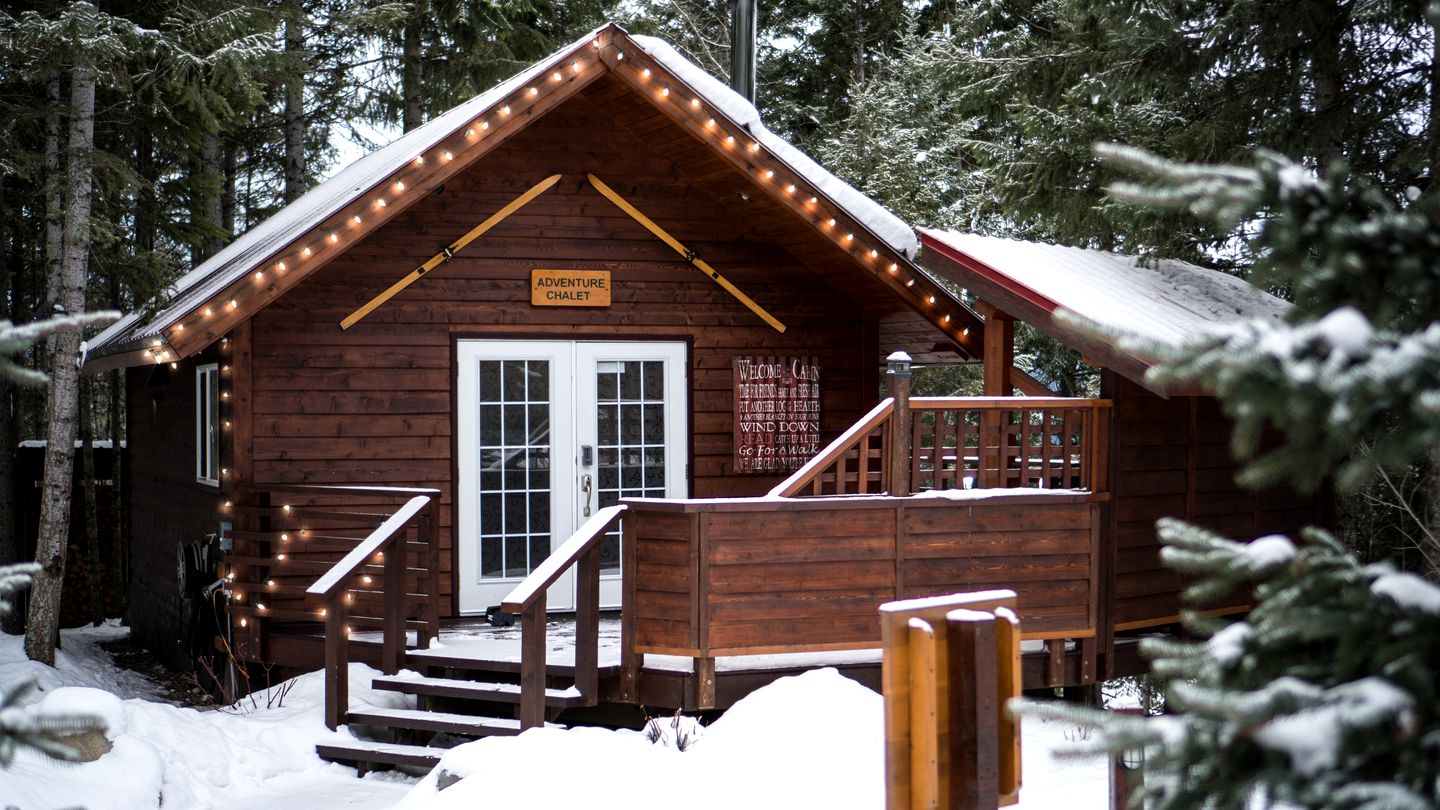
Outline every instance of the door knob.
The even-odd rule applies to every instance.
[[[585,496],[583,511],[583,516],[587,517],[591,516],[592,509],[591,502],[593,490],[592,474],[586,473],[581,476],[581,489]]]

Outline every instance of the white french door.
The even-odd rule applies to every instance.
[[[459,341],[458,348],[457,438],[459,461],[457,538],[461,613],[478,614],[499,601],[594,512],[625,497],[684,497],[687,493],[685,344],[670,342]],[[617,606],[621,599],[619,532],[602,541],[601,605]],[[573,571],[558,581],[547,596],[550,610],[574,609]]]

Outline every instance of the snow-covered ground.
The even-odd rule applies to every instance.
[[[27,753],[0,775],[0,806],[22,808],[264,808],[268,810],[314,810],[339,807],[411,810],[508,806],[614,808],[658,807],[716,808],[821,807],[858,810],[884,806],[881,696],[828,668],[781,680],[741,701],[708,728],[684,721],[679,728],[691,738],[684,752],[678,750],[669,720],[660,724],[666,735],[657,743],[638,731],[536,729],[514,738],[490,738],[455,748],[432,774],[420,780],[380,773],[358,780],[351,769],[323,762],[313,753],[316,742],[349,735],[327,730],[322,723],[323,689],[317,672],[299,678],[276,706],[262,698],[235,711],[203,711],[160,703],[160,690],[142,676],[116,667],[98,643],[124,636],[125,629],[111,626],[66,632],[56,670],[25,661],[20,638],[0,634],[0,684],[38,676],[42,688],[27,710],[86,710],[105,717],[114,749],[96,762],[62,766]],[[1026,718],[1023,727],[1024,784],[1020,808],[1103,808],[1107,801],[1106,770],[1103,761],[1056,762],[1049,753],[1075,734],[1074,726]],[[370,690],[371,668],[352,664],[351,701],[356,705],[396,706],[407,697]],[[437,792],[440,770],[461,780]]]

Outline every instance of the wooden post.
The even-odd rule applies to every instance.
[[[405,551],[405,539],[406,533],[403,529],[396,535],[398,541],[387,544],[388,552],[384,552],[382,609],[383,635],[381,669],[387,674],[395,674],[402,668],[407,642],[404,616],[407,593],[404,583]]]
[[[984,301],[977,301],[976,309],[985,319],[984,357],[983,361],[984,381],[983,392],[985,396],[1007,397],[1013,394],[1011,371],[1014,360],[1014,318]],[[1003,440],[1005,412],[998,410],[988,410],[982,413],[980,431],[980,460],[976,487],[990,488],[1004,486],[1005,449]]]
[[[910,807],[916,810],[930,810],[941,806],[940,737],[941,733],[940,708],[937,704],[940,692],[937,670],[937,642],[934,628],[922,618],[911,618],[908,623],[909,651],[909,723]]]
[[[961,810],[1015,802],[1020,778],[1018,728],[999,713],[1004,702],[1020,692],[1019,625],[1015,615],[1017,600],[1013,591],[993,591],[890,602],[879,608],[883,648],[882,687],[884,695],[887,809],[938,808]],[[960,620],[992,614],[987,635],[976,639],[959,663],[946,646],[960,642],[948,619],[958,610]],[[988,790],[978,803],[957,800],[960,791],[971,793]],[[967,660],[990,673],[977,678],[974,669],[955,669]],[[928,638],[933,638],[929,664],[924,649]]]
[[[522,615],[521,688],[520,721],[522,729],[526,729],[543,726],[545,719],[545,705],[547,681],[546,652],[546,595],[542,590]]]
[[[577,569],[576,634],[574,668],[574,684],[589,706],[598,703],[598,633],[599,611],[599,578],[600,572],[599,549],[598,544],[579,559]]]
[[[995,616],[991,613],[960,609],[947,614],[946,666],[949,674],[949,798],[947,806],[953,810],[993,810],[998,807],[999,793],[998,762],[998,716],[1001,709],[997,701]]]
[[[636,633],[634,612],[636,604],[637,575],[636,529],[641,513],[633,510],[621,523],[622,544],[622,595],[621,618],[620,685],[620,700],[634,703],[638,701],[638,679],[643,657],[636,652]]]
[[[1142,789],[1144,784],[1144,756],[1143,749],[1127,749],[1110,757],[1109,785],[1110,804],[1111,810],[1128,810],[1132,797]],[[1122,708],[1114,710],[1119,713],[1144,716],[1144,710],[1136,708]]]
[[[435,500],[421,513],[418,525],[419,539],[426,544],[425,555],[425,565],[427,572],[427,580],[425,616],[427,628],[425,638],[417,638],[417,647],[424,649],[429,648],[432,639],[438,638],[440,630],[440,557],[437,522],[435,518]]]
[[[912,374],[910,356],[902,351],[896,351],[887,358],[887,378],[890,396],[895,400],[894,409],[889,419],[889,435],[887,445],[889,452],[886,471],[886,488],[891,496],[907,496],[911,494],[912,483],[910,479],[912,448],[910,393]]]
[[[712,656],[693,657],[694,687],[694,709],[699,710],[706,710],[715,708],[716,702],[716,659]]]
[[[333,730],[346,722],[348,711],[348,633],[346,628],[347,614],[345,602],[345,588],[340,588],[332,594],[326,606],[325,628],[325,720],[327,727]]]

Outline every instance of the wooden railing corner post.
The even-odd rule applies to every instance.
[[[348,711],[348,643],[347,614],[344,589],[337,589],[326,599],[325,616],[325,721],[328,728],[334,730],[346,722]]]
[[[437,522],[435,515],[437,502],[433,500],[426,510],[421,514],[418,529],[420,533],[420,539],[425,545],[427,580],[425,615],[427,628],[425,638],[417,638],[417,646],[421,648],[429,648],[430,642],[440,634],[441,597],[440,574],[440,555]]]
[[[403,529],[397,535],[400,541],[389,544],[389,554],[384,554],[383,565],[383,615],[382,670],[387,674],[395,674],[402,668],[407,642],[405,611],[407,592],[404,582],[405,557],[404,540],[406,533]]]
[[[890,396],[894,401],[894,409],[889,420],[889,434],[887,442],[888,456],[885,469],[886,489],[892,496],[907,496],[911,494],[912,483],[910,479],[912,447],[910,396],[912,376],[912,362],[910,356],[902,351],[896,351],[887,358],[887,380]]]
[[[546,639],[547,601],[545,591],[540,591],[525,609],[521,616],[522,641],[521,660],[521,699],[519,717],[522,730],[543,726],[545,721],[547,675],[546,652]]]
[[[579,558],[577,569],[576,633],[574,670],[574,684],[588,705],[598,702],[599,594],[600,570],[599,547],[597,544]]]

